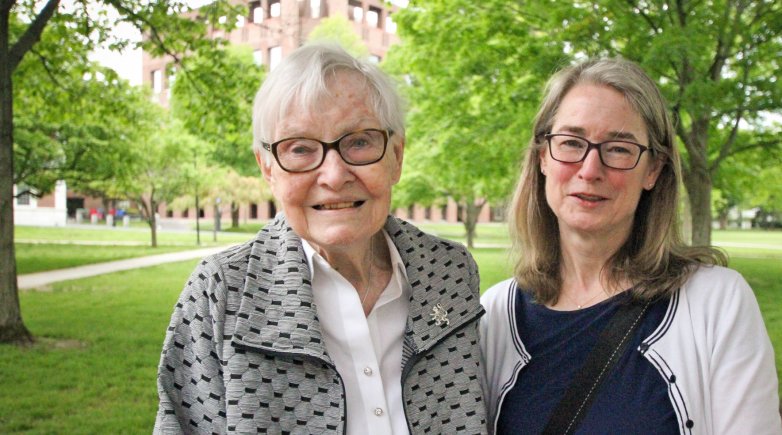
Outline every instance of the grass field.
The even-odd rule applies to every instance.
[[[157,405],[155,378],[160,349],[172,308],[184,283],[197,261],[193,260],[54,284],[48,292],[21,292],[20,297],[26,325],[40,340],[35,346],[22,349],[0,344],[0,433],[58,434],[127,433],[145,434],[151,432]],[[756,250],[764,255],[742,254],[726,247],[732,253],[731,266],[742,272],[755,290],[770,335],[775,346],[778,371],[782,366],[782,250],[782,233],[746,232],[737,234],[715,234],[715,239],[740,245],[757,244]],[[505,248],[483,247],[472,250],[480,268],[482,290],[511,275]],[[500,225],[479,228],[480,243],[507,243]],[[461,238],[461,227],[446,226],[432,229],[445,237]],[[102,255],[110,257],[129,247],[106,247]],[[36,263],[36,253],[28,250],[20,264]],[[83,246],[69,245],[72,256],[82,251]],[[249,234],[238,234],[238,240],[247,240]],[[66,247],[58,255],[68,256]],[[125,251],[122,255],[142,253]],[[58,240],[52,232],[50,240]],[[18,249],[20,255],[28,248]]]
[[[192,247],[166,245],[153,248],[146,246],[122,246],[84,245],[80,246],[44,243],[37,244],[15,244],[18,274],[25,274],[110,261],[191,249]]]

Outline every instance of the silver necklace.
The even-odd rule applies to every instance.
[[[366,299],[371,290],[372,277],[372,273],[374,254],[373,244],[374,240],[374,235],[370,239],[369,265],[368,270],[368,274],[367,287],[365,292],[361,299],[361,304],[363,308]]]
[[[582,309],[582,308],[593,300],[600,295],[605,293],[602,289],[601,291],[592,296],[586,300],[580,303],[579,304],[576,300],[569,296],[567,296],[574,305],[576,305],[577,309]]]

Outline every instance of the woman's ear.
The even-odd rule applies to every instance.
[[[272,182],[271,165],[267,158],[264,156],[262,151],[254,151],[256,161],[266,182],[271,185]]]
[[[648,169],[648,172],[645,178],[644,183],[644,189],[649,190],[653,189],[665,164],[665,156],[661,155],[657,155],[652,161],[652,163]]]

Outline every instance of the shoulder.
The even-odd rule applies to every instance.
[[[284,218],[278,217],[263,228],[250,240],[207,257],[201,260],[191,275],[187,285],[202,288],[240,287],[246,278],[248,274],[258,274],[260,270],[254,272],[250,269],[263,269],[263,264],[274,264],[287,233]]]
[[[684,284],[683,289],[688,299],[691,300],[706,302],[708,300],[714,303],[721,303],[729,299],[750,297],[754,300],[754,295],[748,283],[740,273],[732,269],[720,266],[699,265],[691,274]]]
[[[481,303],[487,311],[487,317],[488,317],[495,313],[506,312],[508,307],[513,301],[512,295],[514,297],[516,290],[516,282],[514,278],[509,278],[492,286],[484,292],[481,298]]]
[[[474,263],[471,255],[467,249],[463,244],[450,240],[441,238],[431,234],[426,233],[410,223],[392,216],[389,216],[384,227],[393,241],[402,258],[406,260],[411,254],[426,255],[449,256],[456,259],[460,258],[469,259],[470,263]]]

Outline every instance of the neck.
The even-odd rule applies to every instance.
[[[387,286],[392,274],[391,259],[385,237],[381,230],[363,243],[355,243],[345,250],[327,250],[316,248],[319,254],[356,289],[366,315],[370,313],[383,290]]]
[[[562,264],[560,270],[562,278],[562,285],[557,303],[552,307],[564,309],[578,309],[596,304],[629,287],[629,283],[619,277],[607,275],[605,268],[609,260],[623,244],[625,239],[613,237],[599,239],[591,237],[569,237],[561,239]]]

